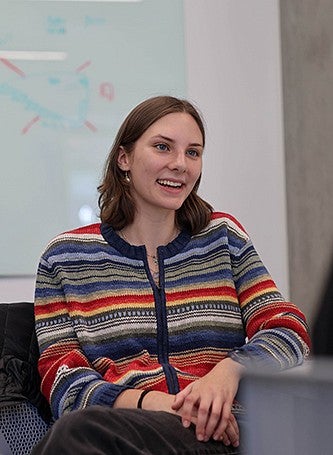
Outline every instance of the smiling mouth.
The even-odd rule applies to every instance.
[[[183,184],[180,182],[175,182],[167,180],[157,180],[157,183],[162,186],[166,187],[177,188],[181,188]]]

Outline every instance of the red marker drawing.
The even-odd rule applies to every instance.
[[[89,60],[85,62],[79,66],[76,70],[77,73],[82,71],[86,68],[91,64],[91,61]]]
[[[21,133],[24,134],[26,134],[33,125],[41,119],[39,118],[41,117],[37,116],[35,117],[23,128]]]
[[[97,131],[97,127],[87,120],[83,123],[92,131],[95,132]]]
[[[25,73],[19,68],[8,60],[4,58],[0,58],[0,61],[11,70],[19,75],[24,78],[25,77],[26,77]]]
[[[100,91],[100,96],[105,98],[109,101],[112,101],[114,97],[114,88],[112,84],[108,82],[104,82],[100,84],[100,88],[99,93]]]
[[[15,87],[15,83],[6,84],[7,93],[13,101],[19,102],[27,109],[34,112],[35,116],[23,127],[21,131],[22,135],[27,134],[35,124],[42,120],[44,126],[59,126],[74,128],[84,126],[94,133],[99,130],[93,123],[86,119],[89,105],[89,99],[87,95],[89,88],[89,80],[84,74],[78,74],[91,65],[91,60],[87,60],[80,65],[73,74],[59,72],[42,74],[34,75],[35,81],[40,80],[40,87],[52,89],[55,96],[49,98],[48,106],[40,102],[38,98],[34,100],[25,87],[21,88]],[[12,63],[8,59],[0,57],[0,62],[27,82],[31,81],[21,69]],[[111,83],[103,83],[100,87],[100,95],[111,101],[114,96],[114,90]],[[69,95],[64,100],[63,106],[57,102],[64,93]]]

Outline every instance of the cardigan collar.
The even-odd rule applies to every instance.
[[[144,245],[137,246],[130,244],[117,234],[114,230],[109,224],[105,223],[101,223],[101,233],[103,237],[110,245],[118,250],[122,254],[127,257],[134,259],[143,259],[146,255],[146,249]],[[191,236],[189,232],[183,229],[174,240],[164,246],[159,246],[157,249],[158,256],[164,259],[174,256],[182,250],[187,244],[190,240]]]

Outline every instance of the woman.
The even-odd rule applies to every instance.
[[[242,373],[247,364],[266,365],[280,369],[300,364],[308,351],[309,339],[303,314],[292,304],[285,302],[258,256],[247,234],[235,218],[227,214],[213,212],[211,206],[196,195],[201,175],[205,133],[202,120],[196,109],[187,101],[161,95],[147,100],[133,109],[120,128],[106,163],[99,201],[102,223],[83,227],[60,235],[49,244],[41,259],[38,271],[35,305],[36,327],[41,353],[39,368],[42,379],[42,391],[49,401],[56,419],[65,414],[54,426],[47,438],[34,453],[151,453],[164,454],[239,453],[238,407],[235,398]]]

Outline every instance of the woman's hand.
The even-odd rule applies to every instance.
[[[155,410],[157,411],[161,410],[172,413],[177,414],[180,416],[182,415],[182,407],[177,412],[173,407],[175,400],[175,396],[162,392],[156,391],[152,391],[144,397],[142,405],[143,409]],[[233,414],[231,414],[227,426],[225,430],[221,436],[217,435],[216,439],[221,441],[227,446],[231,444],[235,447],[239,445],[239,432],[238,425],[236,419]],[[197,425],[197,417],[192,417],[191,422],[195,425]]]
[[[232,413],[228,424],[224,433],[219,438],[218,435],[215,439],[222,441],[225,445],[229,446],[230,444],[236,447],[239,445],[239,430],[238,426],[237,421],[233,414]]]
[[[212,437],[216,440],[223,440],[226,445],[231,444],[238,445],[239,433],[237,422],[231,412],[232,405],[237,392],[239,383],[244,367],[230,358],[226,358],[220,362],[206,375],[190,384],[183,390],[176,395],[172,408],[175,411],[182,417],[182,422],[185,427],[189,426],[191,422],[196,424],[196,436],[199,441],[207,441]]]

